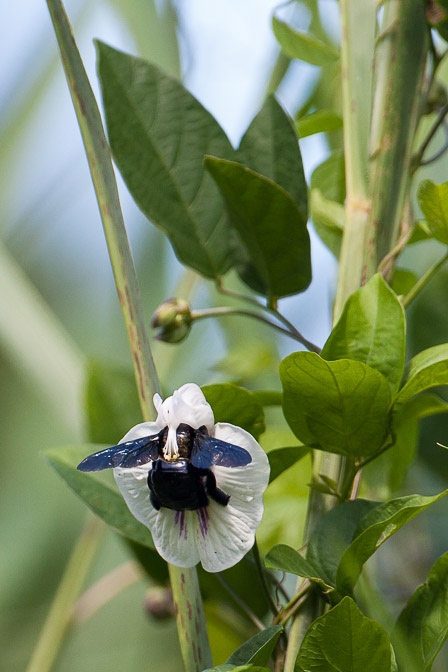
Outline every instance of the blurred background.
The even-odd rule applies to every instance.
[[[0,29],[0,435],[2,450],[0,478],[0,669],[13,672],[25,670],[74,543],[84,525],[86,509],[38,454],[47,448],[80,443],[89,439],[85,408],[87,365],[130,371],[131,362],[96,202],[73,108],[66,85],[45,1],[26,0],[4,6]],[[95,70],[94,38],[151,60],[180,79],[217,119],[235,146],[269,91],[274,93],[292,117],[321,106],[340,112],[337,77],[330,69],[289,61],[280,54],[269,24],[276,0],[71,0],[65,4],[95,93],[99,96]],[[148,581],[132,579],[132,584],[73,629],[54,668],[56,672],[154,669],[171,672],[181,669],[173,619],[157,620],[143,608]],[[200,322],[186,341],[178,346],[154,343],[154,354],[164,389],[168,392],[188,380],[201,384],[231,380],[253,389],[279,389],[277,365],[296,345],[258,325],[235,316],[219,323]],[[124,213],[138,271],[147,321],[160,302],[174,295],[190,300],[195,307],[224,304],[211,283],[180,267],[163,235],[138,212],[118,177]],[[379,555],[386,590],[398,606],[425,576],[435,557],[446,549],[445,510],[442,504],[397,535]],[[307,338],[322,346],[330,330],[332,301],[337,274],[337,262],[312,231],[313,283],[305,295],[282,301],[281,309]],[[302,465],[286,472],[266,496],[267,514],[259,534],[265,549],[281,540],[299,547],[306,501],[308,469]],[[409,353],[448,341],[447,270],[426,289],[410,312]],[[435,442],[448,443],[447,417],[438,416],[424,422],[419,458],[409,473],[405,489],[427,495],[443,489],[448,472],[445,454]],[[251,630],[240,625],[234,612],[229,620],[210,600],[207,608],[217,664],[222,662]],[[303,30],[315,21],[337,42],[339,5],[333,0],[295,2],[294,19]],[[130,559],[122,540],[107,531],[101,543],[87,584],[92,585]],[[300,141],[306,176],[341,147],[341,130],[324,137],[322,133]],[[441,252],[436,242],[410,247],[401,264],[420,275]],[[295,441],[276,412],[268,416],[269,428],[263,440],[267,449]],[[448,180],[448,162],[445,156],[423,173],[438,182]],[[405,543],[407,549],[405,578],[399,548]],[[235,277],[229,277],[229,287],[239,288]]]

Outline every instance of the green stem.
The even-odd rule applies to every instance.
[[[258,308],[267,312],[278,319],[289,331],[299,337],[297,340],[301,339],[300,341],[310,350],[319,354],[322,350],[305,339],[291,322],[275,307],[268,305],[261,304],[256,298],[225,288],[218,278],[217,284],[217,288],[220,293],[226,296],[238,299],[249,303],[256,306]]]
[[[413,159],[413,170],[417,170],[421,164],[426,150],[438,129],[443,123],[448,113],[448,103],[443,107],[442,107],[433,125],[427,135],[420,148],[417,152]]]
[[[372,205],[370,216],[370,227],[374,235],[371,239],[371,247],[375,252],[378,263],[390,251],[398,239],[404,206],[410,186],[412,151],[417,126],[421,111],[421,99],[424,87],[424,71],[428,46],[428,31],[423,0],[388,0],[384,8],[382,33],[379,38],[376,58],[377,80],[372,124],[370,190]]]
[[[103,128],[101,117],[66,15],[60,0],[47,0],[56,35],[69,88],[83,140],[103,225],[125,325],[127,331],[142,411],[145,421],[152,418],[152,396],[159,391],[158,380],[147,337],[141,306],[140,294],[129,244],[124,224],[110,152]]]
[[[216,572],[216,577],[235,602],[240,608],[261,632],[265,627],[264,623],[260,620],[241,597],[233,588],[224,578],[220,572]]]
[[[295,672],[297,655],[304,637],[311,623],[322,614],[325,608],[325,604],[318,594],[311,590],[301,606],[298,616],[293,622],[289,635],[285,663],[283,672]]]
[[[84,585],[87,576],[90,570],[104,532],[105,526],[100,520],[89,516],[84,528],[75,545],[56,593],[50,611],[47,616],[38,641],[26,672],[49,672],[52,668],[70,625],[73,612],[74,605]]]
[[[340,489],[339,501],[343,502],[350,498],[354,480],[356,475],[361,467],[361,466],[356,463],[352,463],[347,466],[346,471],[343,482]]]
[[[402,301],[402,305],[406,307],[410,304],[427,284],[438,271],[445,263],[448,259],[448,253],[446,253],[440,260],[434,263],[414,285],[408,293],[403,297]]]
[[[306,595],[310,589],[311,585],[309,581],[306,579],[301,581],[301,587],[291,599],[279,612],[274,620],[274,623],[284,625],[294,614],[300,606],[303,599]]]
[[[342,0],[340,4],[342,35],[341,50],[342,98],[344,125],[344,151],[346,166],[346,222],[341,251],[338,283],[334,311],[334,320],[337,320],[349,295],[360,287],[374,271],[376,265],[372,248],[368,243],[372,236],[369,221],[371,202],[369,198],[367,178],[368,168],[368,153],[373,79],[372,66],[376,20],[376,11],[375,2],[353,2]]]
[[[146,333],[137,278],[123,220],[110,153],[97,104],[71,31],[70,25],[60,0],[47,0],[54,26],[69,87],[83,139],[107,241],[112,266],[129,341],[143,418],[148,420],[153,418],[152,395],[159,390],[158,378]],[[171,585],[178,606],[177,623],[182,654],[186,672],[196,672],[212,664],[205,620],[195,568],[186,570],[169,565]]]
[[[320,348],[309,341],[304,337],[294,328],[294,332],[282,327],[269,320],[261,314],[254,311],[225,306],[223,307],[219,307],[207,309],[201,309],[192,311],[191,316],[194,320],[203,319],[211,317],[220,317],[230,315],[240,315],[256,319],[299,342],[309,350],[320,354]]]
[[[181,652],[184,663],[185,672],[198,672],[213,665],[205,622],[205,617],[196,570],[195,568],[179,568],[172,565],[168,565],[174,604],[176,609],[176,616]]]

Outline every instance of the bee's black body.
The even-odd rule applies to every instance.
[[[186,510],[196,510],[207,505],[210,497],[220,504],[226,506],[229,500],[229,496],[217,487],[215,477],[210,468],[199,468],[193,465],[190,460],[194,446],[194,442],[197,434],[208,435],[205,426],[194,431],[189,425],[181,424],[178,428],[176,434],[179,455],[178,459],[167,461],[163,459],[156,460],[148,474],[147,480],[150,493],[150,500],[156,511],[163,507],[179,511]]]
[[[227,505],[230,497],[216,485],[215,475],[211,469],[212,465],[228,467],[244,466],[251,462],[251,457],[247,450],[240,447],[209,436],[205,426],[195,429],[185,424],[179,424],[176,433],[178,456],[169,458],[164,451],[169,431],[165,428],[155,435],[127,442],[99,452],[87,457],[77,468],[82,471],[96,471],[108,468],[132,468],[153,462],[147,478],[151,504],[157,510],[163,507],[177,511],[196,510],[206,506],[210,498],[223,506]]]
[[[209,501],[209,497],[221,505],[226,506],[229,500],[229,496],[216,486],[216,479],[211,469],[200,469],[193,466],[186,458],[168,462],[161,460],[156,461],[148,474],[148,485],[150,492],[150,499],[154,508],[158,510],[163,507],[179,511],[184,510],[195,510],[206,506]]]

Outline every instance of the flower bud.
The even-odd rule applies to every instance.
[[[189,304],[183,299],[172,298],[163,302],[156,310],[151,319],[151,326],[154,328],[159,328],[156,338],[164,342],[175,343],[182,342],[190,332],[192,321],[192,317]]]
[[[173,617],[175,614],[175,609],[171,589],[158,587],[153,587],[148,590],[144,602],[144,609],[150,616],[158,620],[162,620]]]

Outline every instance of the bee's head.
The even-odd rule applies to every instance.
[[[178,459],[188,459],[190,458],[196,433],[195,429],[185,423],[180,423],[175,432],[168,427],[166,427],[163,435],[162,436],[164,443],[163,450],[162,448],[164,459],[167,461],[172,461]]]

